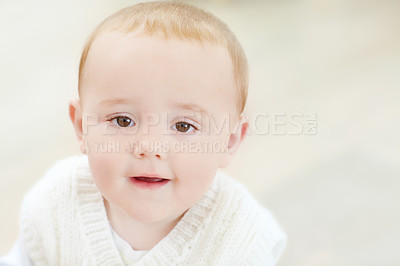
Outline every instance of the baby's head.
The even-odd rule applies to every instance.
[[[175,2],[147,2],[128,7],[110,16],[97,27],[89,38],[82,54],[79,72],[79,100],[70,102],[70,114],[82,151],[87,154],[94,181],[105,200],[109,217],[115,221],[127,216],[142,222],[171,222],[177,219],[203,196],[211,184],[218,168],[226,167],[246,134],[248,125],[243,114],[247,96],[248,80],[247,61],[241,45],[226,25],[214,16],[195,7]],[[142,176],[158,178],[150,180]]]

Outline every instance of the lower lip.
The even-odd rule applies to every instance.
[[[147,182],[135,179],[134,177],[129,177],[130,181],[138,187],[146,189],[154,189],[159,188],[167,184],[170,180],[166,179],[162,181],[156,182]]]

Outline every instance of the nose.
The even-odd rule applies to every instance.
[[[167,149],[167,145],[160,142],[139,141],[135,146],[133,150],[133,153],[135,157],[139,159],[155,157],[159,159],[166,159],[167,157],[168,151],[165,149]]]

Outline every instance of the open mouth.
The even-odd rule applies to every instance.
[[[131,182],[140,188],[150,189],[162,187],[170,181],[171,180],[167,179],[156,177],[134,176],[136,177],[130,177]]]
[[[152,183],[157,182],[161,182],[167,180],[168,180],[168,179],[148,177],[144,177],[140,176],[138,177],[132,177],[136,180],[143,182],[148,182]]]

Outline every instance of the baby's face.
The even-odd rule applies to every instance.
[[[144,36],[140,37],[114,32],[100,35],[93,44],[87,60],[82,86],[81,100],[83,113],[89,120],[83,122],[83,128],[88,130],[83,137],[89,147],[88,156],[91,170],[96,184],[110,207],[141,221],[165,221],[175,219],[201,198],[209,187],[218,168],[226,166],[228,161],[226,149],[230,134],[236,122],[236,113],[234,81],[231,61],[227,51],[219,47],[178,40],[164,40],[156,37]],[[159,177],[167,180],[154,183],[143,182],[135,177],[144,175]]]

